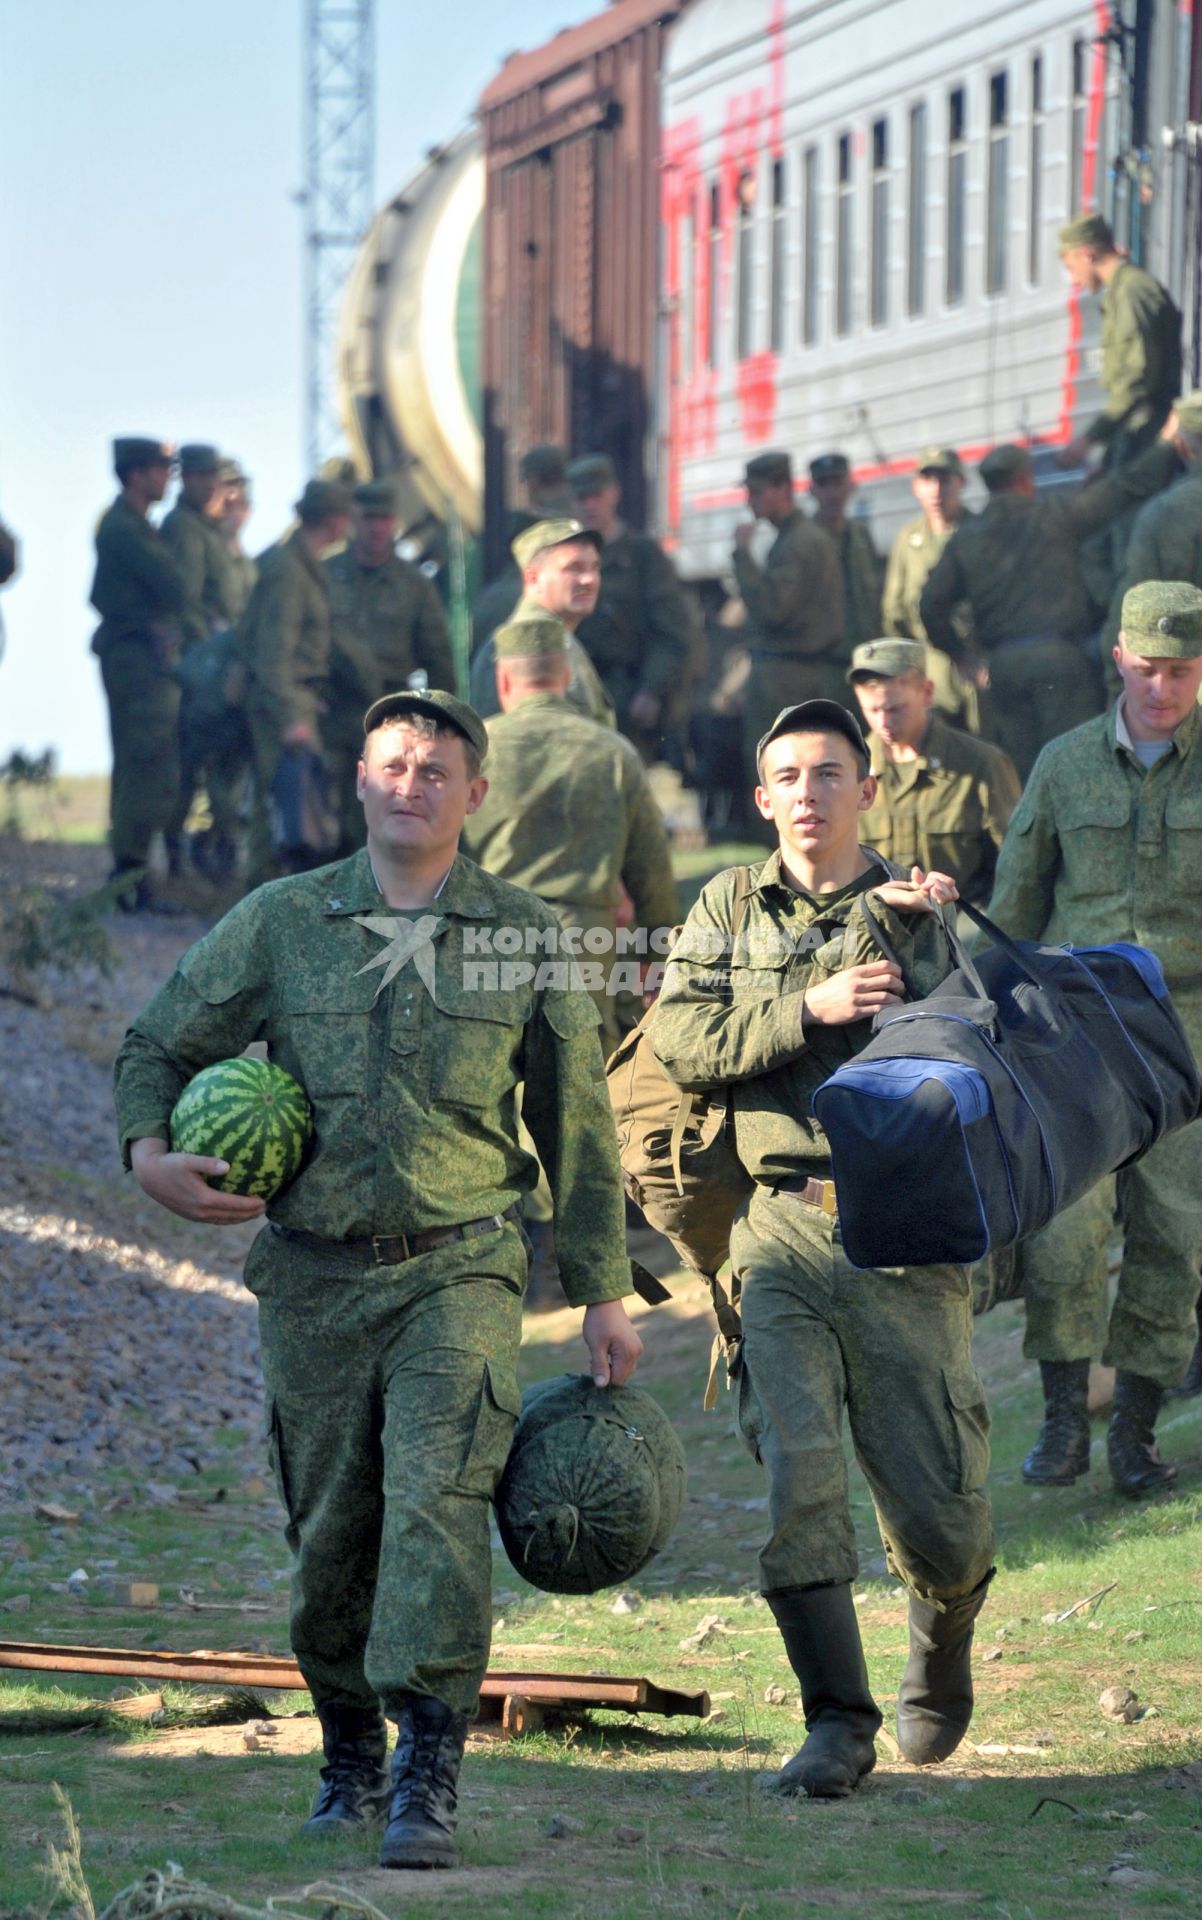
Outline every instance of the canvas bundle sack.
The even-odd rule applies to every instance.
[[[958,968],[925,998],[878,1016],[872,1041],[816,1091],[813,1108],[830,1142],[844,1249],[854,1265],[866,1267],[975,1262],[1032,1234],[1106,1175],[1139,1158],[1163,1135],[1196,1119],[1202,1107],[1202,1081],[1155,956],[1140,946],[1054,947],[1011,939],[974,907],[960,906],[993,944],[974,961],[946,913],[943,920]]]

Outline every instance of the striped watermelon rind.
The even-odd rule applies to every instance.
[[[271,1199],[298,1174],[313,1132],[312,1111],[303,1089],[289,1073],[267,1061],[244,1057],[214,1063],[197,1074],[180,1095],[171,1117],[170,1134],[172,1150],[228,1160],[229,1173],[208,1183],[224,1191]]]

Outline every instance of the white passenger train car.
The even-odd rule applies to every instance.
[[[956,8],[892,0],[692,0],[672,27],[662,80],[662,295],[657,461],[659,525],[685,578],[715,580],[728,572],[732,526],[743,510],[742,465],[756,449],[788,448],[802,483],[810,457],[837,449],[849,455],[881,551],[913,504],[908,487],[918,449],[928,443],[957,446],[969,463],[1002,439],[1027,440],[1044,466],[1096,410],[1097,301],[1072,295],[1058,257],[1057,229],[1076,210],[1097,205],[1114,221],[1119,238],[1181,298],[1191,238],[1183,233],[1186,165],[1161,143],[1163,129],[1188,119],[1192,8],[1164,0],[1127,0],[1127,36],[1115,37],[1115,8],[1088,0],[965,0]]]

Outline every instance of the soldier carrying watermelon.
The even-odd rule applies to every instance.
[[[621,1301],[632,1290],[616,1149],[591,998],[570,984],[481,986],[468,956],[501,928],[517,931],[525,951],[543,952],[555,918],[533,895],[486,874],[456,851],[462,823],[484,795],[485,728],[474,710],[447,693],[388,694],[368,711],[358,783],[367,821],[367,847],[343,862],[258,888],[191,949],[127,1035],[115,1066],[121,1150],[146,1192],[182,1217],[222,1224],[269,1216],[247,1257],[246,1284],[257,1295],[271,1448],[295,1562],[290,1639],[321,1719],[326,1765],[307,1833],[337,1832],[385,1816],[382,1865],[418,1868],[453,1864],[457,1781],[467,1724],[486,1665],[490,1626],[489,1501],[508,1454],[519,1404],[516,1370],[528,1252],[515,1216],[538,1171],[518,1140],[514,1090],[525,1081],[523,1115],[551,1181],[567,1298],[585,1309],[583,1332],[596,1386],[624,1383],[642,1348]],[[253,1141],[257,1131],[281,1168],[288,1164],[289,1089],[253,1084],[239,1127],[228,1120],[242,1050],[259,1039],[312,1106],[313,1141],[298,1174],[264,1203]],[[216,1123],[207,1154],[170,1151],[174,1109],[193,1076],[223,1060],[232,1063],[177,1122],[190,1144],[207,1101]],[[390,1780],[385,1714],[399,1725]],[[237,1164],[243,1193],[220,1189]]]

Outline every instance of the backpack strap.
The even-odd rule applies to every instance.
[[[678,1195],[684,1196],[683,1174],[681,1160],[684,1136],[693,1112],[695,1095],[691,1092],[682,1092],[676,1111],[670,1137],[670,1160]],[[750,886],[751,867],[744,865],[735,868],[735,886],[730,937],[732,950],[744,923]]]

